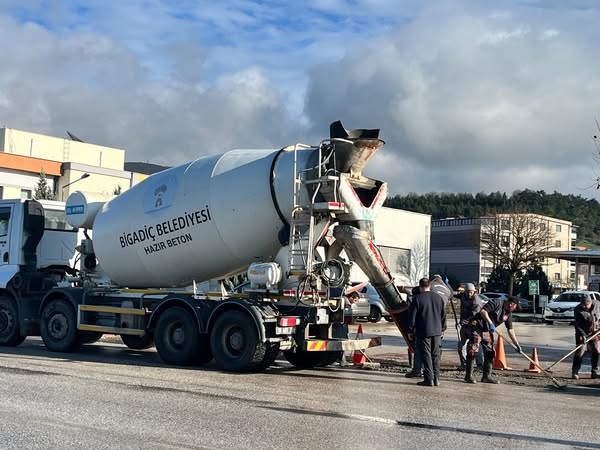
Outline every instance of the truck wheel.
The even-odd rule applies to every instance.
[[[40,325],[42,339],[48,350],[55,352],[70,352],[76,350],[79,346],[80,342],[78,338],[76,315],[74,310],[70,303],[62,299],[53,300],[46,304],[41,314]]]
[[[194,317],[189,311],[181,307],[176,306],[168,309],[159,317],[154,335],[155,345],[158,352],[162,360],[168,364],[179,365],[192,365],[197,362],[200,357],[201,348],[200,337]]]
[[[223,313],[216,321],[212,329],[210,339],[212,352],[218,366],[226,371],[238,372],[259,370],[264,361],[267,350],[267,344],[259,341],[256,325],[249,315],[240,311],[232,310]]]
[[[20,330],[17,307],[11,298],[4,296],[0,296],[0,345],[9,347],[16,346],[23,342],[26,337],[20,335]]]
[[[92,344],[98,341],[102,338],[103,334],[103,333],[99,332],[89,331],[79,331],[78,333],[78,337],[80,344]]]
[[[304,368],[302,369],[317,367],[321,367],[329,365],[340,359],[342,352],[340,351],[312,352],[302,351],[294,352],[289,350],[283,352],[285,358],[293,365],[298,368]]]
[[[144,350],[150,348],[154,345],[154,337],[152,333],[148,332],[142,336],[130,335],[119,335],[122,341],[128,348],[136,350]]]
[[[380,310],[376,306],[372,305],[370,308],[370,313],[368,317],[367,318],[369,322],[375,323],[380,321],[382,317],[382,314]]]

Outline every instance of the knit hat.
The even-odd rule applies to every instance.
[[[474,284],[472,283],[466,283],[464,286],[464,290],[467,291],[474,291],[476,290]]]

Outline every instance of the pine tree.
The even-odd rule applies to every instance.
[[[33,198],[37,200],[54,200],[55,196],[47,182],[46,175],[43,169],[41,170],[39,178],[38,183],[34,191]]]

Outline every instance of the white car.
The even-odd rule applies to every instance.
[[[359,289],[359,293],[367,297],[369,305],[369,312],[365,316],[368,321],[374,323],[379,322],[382,317],[389,322],[393,320],[387,310],[383,301],[374,287],[369,283]],[[362,284],[356,282],[352,285]],[[404,298],[406,301],[405,295]]]
[[[574,320],[574,309],[581,301],[586,294],[596,300],[600,300],[600,293],[593,291],[566,291],[561,294],[545,307],[543,315],[543,321],[548,324],[552,324],[555,322],[563,322],[572,323]]]

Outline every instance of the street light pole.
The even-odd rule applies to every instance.
[[[87,173],[82,174],[81,177],[63,186],[62,189],[61,196],[63,202],[64,200],[64,189],[75,183],[90,176],[90,174],[86,172]]]

